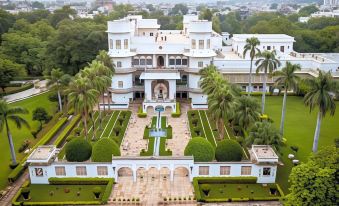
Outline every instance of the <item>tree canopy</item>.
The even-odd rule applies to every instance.
[[[185,156],[193,156],[195,161],[200,162],[205,162],[212,161],[214,158],[215,152],[213,147],[211,143],[206,139],[202,137],[195,137],[189,141],[186,147],[184,152]]]

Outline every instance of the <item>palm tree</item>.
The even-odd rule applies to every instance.
[[[69,105],[73,105],[75,109],[75,111],[81,114],[83,120],[84,128],[86,139],[88,139],[88,134],[87,121],[89,113],[92,109],[93,107],[96,103],[99,92],[95,89],[93,88],[91,83],[89,79],[86,77],[82,77],[81,75],[77,75],[75,79],[70,84],[68,89],[68,93]]]
[[[113,76],[115,72],[115,66],[112,61],[110,56],[108,55],[107,51],[103,50],[102,49],[96,57],[96,60],[102,63],[107,69],[102,70],[103,73],[111,79],[112,79]],[[111,85],[112,81],[110,81],[106,86],[106,91],[108,91],[108,89]],[[108,107],[110,111],[110,102],[111,100],[109,96],[108,101]],[[103,97],[104,109],[105,111],[105,108],[104,95],[101,97]]]
[[[280,66],[280,62],[277,58],[276,60],[276,52],[274,51],[270,52],[268,51],[264,51],[258,55],[259,59],[257,60],[255,64],[257,67],[256,73],[258,74],[260,71],[264,72],[263,90],[262,95],[262,106],[261,113],[264,114],[265,110],[265,102],[267,83],[267,74],[271,74]]]
[[[257,100],[252,97],[246,96],[241,96],[241,97],[237,99],[234,116],[233,117],[235,121],[240,127],[243,131],[243,134],[245,134],[245,131],[250,128],[250,126],[254,124],[255,122],[260,120],[260,105]]]
[[[29,125],[27,121],[20,116],[20,114],[27,114],[28,112],[29,111],[21,107],[10,107],[8,103],[4,100],[0,100],[0,131],[2,131],[4,127],[6,127],[6,131],[9,143],[11,156],[12,165],[17,165],[17,163],[15,151],[12,136],[9,125],[9,121],[13,122],[19,130],[23,125],[29,128]]]
[[[225,123],[231,115],[233,111],[233,107],[234,97],[233,92],[229,85],[227,83],[225,84],[218,85],[218,90],[217,88],[215,92],[208,95],[208,109],[209,113],[214,120],[216,121],[216,125],[218,129],[220,132],[220,139],[223,139],[225,134],[224,125]]]
[[[319,109],[317,117],[317,122],[314,137],[313,147],[312,150],[314,153],[317,152],[321,125],[322,118],[329,112],[332,117],[335,114],[336,106],[334,99],[335,94],[338,90],[338,84],[334,81],[330,71],[326,73],[318,69],[319,74],[317,78],[307,79],[307,84],[309,87],[309,92],[305,95],[304,100],[305,105],[310,107],[310,112],[317,108]]]
[[[60,70],[62,69],[52,69],[50,76],[47,76],[48,82],[47,81],[47,86],[53,86],[56,91],[57,91],[59,104],[59,110],[61,113],[62,109],[62,103],[60,91],[60,83],[61,77],[65,74]]]
[[[253,61],[255,57],[259,54],[260,54],[260,50],[258,48],[259,44],[260,46],[260,42],[257,37],[252,37],[247,39],[246,40],[246,44],[244,47],[243,55],[245,59],[245,57],[248,52],[250,52],[250,60],[251,58],[250,65],[249,83],[249,87],[248,94],[250,97],[250,95],[252,91],[252,75]]]
[[[62,92],[61,96],[62,95],[64,99],[64,108],[66,108],[66,114],[68,110],[67,104],[68,100],[68,94],[66,92],[69,85],[72,80],[73,77],[72,76],[68,74],[65,74],[61,77],[60,82],[60,89]]]
[[[299,64],[293,64],[289,62],[286,62],[286,66],[280,71],[276,71],[272,74],[275,76],[279,76],[278,77],[275,81],[276,85],[283,85],[284,87],[284,93],[282,109],[282,113],[280,127],[280,132],[282,136],[284,133],[284,126],[286,109],[287,91],[291,89],[295,91],[298,89],[298,83],[301,77],[297,76],[296,72],[301,70],[301,68]]]

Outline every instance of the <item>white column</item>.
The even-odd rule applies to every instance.
[[[152,80],[145,80],[145,99],[147,100],[151,100],[152,98]]]
[[[169,99],[172,100],[173,100],[176,92],[176,80],[168,80],[169,84]]]
[[[169,65],[168,60],[168,54],[166,54],[165,56],[164,63],[166,64],[164,64],[167,69]]]
[[[170,181],[174,181],[174,173],[173,169],[170,169]]]
[[[132,171],[133,171],[133,175],[132,173],[133,177],[133,182],[136,182],[137,181],[136,170],[134,167]]]
[[[155,54],[153,54],[153,68],[157,67],[157,59]]]

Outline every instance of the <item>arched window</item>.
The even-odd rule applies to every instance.
[[[176,56],[176,60],[175,64],[177,65],[181,65],[181,57],[180,56]]]
[[[188,60],[186,56],[182,57],[182,64],[183,66],[187,66],[188,64]]]
[[[138,66],[140,64],[139,59],[138,57],[134,57],[133,60],[133,65]]]
[[[147,56],[146,59],[146,63],[148,66],[152,66],[153,62],[152,61],[152,57],[151,56]]]
[[[141,56],[140,59],[140,65],[146,65],[146,63],[145,56]]]
[[[175,64],[175,57],[174,56],[170,56],[169,59],[169,64],[170,66],[174,66]]]

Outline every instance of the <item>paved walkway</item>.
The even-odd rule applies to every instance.
[[[2,97],[8,102],[13,102],[28,98],[34,95],[40,94],[41,93],[45,91],[46,91],[46,85],[47,81],[45,80],[43,80],[36,83],[34,84],[39,86],[39,88],[36,88],[34,87],[30,89],[24,91],[9,95]]]
[[[12,204],[12,200],[15,195],[18,191],[23,183],[28,179],[28,174],[27,169],[22,176],[21,174],[21,176],[16,182],[11,185],[12,189],[9,192],[4,198],[0,200],[0,205],[3,206],[11,206]]]
[[[174,177],[174,179],[171,183],[169,173],[170,172],[163,169],[160,171],[154,168],[152,168],[147,171],[139,171],[137,175],[137,181],[133,183],[133,179],[130,172],[123,173],[118,179],[118,184],[114,184],[113,192],[110,198],[109,205],[119,205],[123,202],[132,201],[133,197],[135,199],[139,198],[141,205],[154,206],[159,205],[163,205],[164,199],[165,198],[173,200],[176,199],[177,203],[179,203],[179,197],[182,203],[187,203],[192,204],[196,202],[193,199],[193,187],[186,175],[187,172],[183,170],[178,170]],[[189,202],[189,198],[191,199]]]

